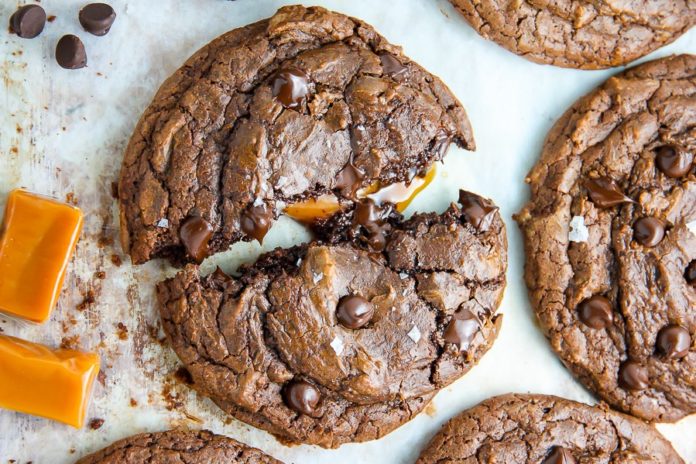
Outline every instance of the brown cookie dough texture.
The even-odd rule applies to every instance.
[[[645,463],[664,464],[678,464],[683,462],[667,440],[653,427],[631,417],[600,407],[594,407],[552,396],[509,394],[488,399],[447,422],[422,453],[416,464],[466,463],[547,464],[604,463],[623,464]]]
[[[696,411],[696,254],[696,180],[694,161],[696,150],[696,56],[680,55],[647,63],[612,78],[571,107],[550,131],[540,159],[528,176],[532,199],[516,218],[525,236],[526,280],[532,304],[542,327],[554,350],[579,380],[613,407],[650,421],[673,421]]]
[[[451,141],[471,150],[475,144],[465,111],[447,87],[437,78],[409,59],[364,22],[317,7],[292,6],[281,8],[272,18],[229,32],[201,49],[164,83],[138,123],[124,157],[119,186],[122,243],[136,264],[157,257],[193,261],[185,252],[179,231],[188,218],[203,218],[193,225],[200,240],[202,231],[209,233],[208,255],[223,250],[236,241],[253,239],[247,215],[256,208],[255,222],[267,226],[278,213],[279,204],[333,192],[349,197],[358,187],[407,181],[443,157]]]
[[[216,435],[206,431],[169,431],[158,433],[146,433],[134,436],[121,440],[102,450],[78,460],[76,464],[164,464],[175,463],[198,464],[282,464],[281,462],[265,454],[260,450],[246,446],[232,439]]]
[[[572,0],[541,1],[533,0],[450,0],[478,33],[517,54],[536,62],[571,68],[598,69],[617,66],[631,62],[675,40],[696,23],[696,3],[691,0],[614,1],[600,0],[594,1]]]
[[[436,393],[473,367],[496,339],[502,317],[495,314],[503,294],[507,264],[505,228],[497,210],[488,200],[463,192],[464,206],[452,205],[444,214],[420,214],[407,221],[392,217],[383,252],[373,254],[346,236],[272,252],[260,258],[255,265],[241,269],[238,279],[218,272],[201,279],[194,264],[157,287],[164,330],[177,354],[193,377],[194,387],[237,418],[276,435],[282,441],[332,447],[379,438],[417,415]]]

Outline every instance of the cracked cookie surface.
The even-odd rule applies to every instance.
[[[260,450],[247,446],[227,437],[219,436],[207,431],[173,431],[139,434],[116,442],[104,449],[79,460],[76,464],[164,464],[178,462],[190,464],[282,464],[281,462],[265,454]]]
[[[194,387],[237,418],[276,435],[282,441],[331,447],[379,438],[419,414],[436,392],[466,373],[490,347],[496,337],[503,318],[495,313],[503,295],[507,264],[505,227],[496,208],[488,200],[462,191],[459,206],[453,204],[444,214],[419,214],[408,220],[391,217],[382,252],[370,252],[361,241],[346,236],[275,251],[261,257],[254,265],[241,269],[238,279],[218,271],[202,279],[193,264],[157,287],[163,326],[174,349],[191,374]]]
[[[486,463],[531,464],[569,464],[589,462],[599,464],[611,463],[615,464],[644,463],[678,464],[683,462],[671,445],[655,428],[631,417],[600,407],[594,407],[553,396],[509,394],[489,399],[462,413],[446,423],[422,453],[416,464],[455,463],[469,464]]]
[[[203,48],[163,84],[138,124],[125,153],[119,184],[121,216],[121,241],[136,265],[160,256],[176,262],[198,261],[240,240],[261,239],[283,204],[332,192],[348,201],[358,188],[408,181],[442,158],[451,142],[474,150],[473,136],[465,111],[447,87],[437,78],[409,59],[368,25],[355,19],[317,7],[289,6],[280,9],[272,18],[229,32]]]
[[[495,42],[513,52],[535,62],[573,68],[598,69],[617,66],[631,62],[675,40],[696,23],[696,3],[690,0],[618,1],[557,0],[552,2],[535,0],[449,0],[482,36]]]
[[[696,56],[682,55],[645,63],[612,78],[571,107],[552,128],[538,163],[528,175],[532,199],[516,217],[525,237],[526,261],[525,275],[529,296],[541,326],[562,361],[584,385],[614,407],[649,421],[673,421],[696,411],[696,218],[696,177],[693,157],[696,152]]]

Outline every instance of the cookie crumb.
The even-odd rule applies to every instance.
[[[104,419],[98,418],[94,418],[89,422],[89,426],[91,430],[96,430],[100,429],[103,425],[105,421]]]

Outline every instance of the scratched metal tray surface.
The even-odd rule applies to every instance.
[[[41,4],[55,19],[36,40],[23,40],[9,34],[5,26],[0,33],[0,208],[12,188],[23,187],[77,204],[86,212],[86,225],[57,308],[50,321],[39,327],[0,317],[0,331],[57,347],[62,344],[100,352],[104,371],[96,384],[87,420],[93,424],[78,431],[61,424],[0,410],[0,462],[66,464],[113,441],[138,432],[162,430],[172,427],[207,428],[260,448],[287,463],[411,463],[444,420],[488,397],[507,392],[532,392],[554,394],[589,403],[595,401],[561,365],[536,326],[522,280],[523,258],[520,234],[511,217],[529,196],[523,177],[536,160],[546,133],[569,104],[619,70],[586,72],[532,64],[480,38],[456,13],[447,0],[317,0],[313,2],[366,20],[418,62],[445,81],[468,109],[479,149],[474,153],[452,148],[434,181],[407,211],[443,211],[463,187],[493,198],[500,206],[508,227],[510,255],[509,283],[501,309],[505,316],[502,331],[493,348],[470,373],[438,395],[425,413],[381,440],[329,450],[306,446],[285,447],[265,433],[225,416],[208,400],[197,396],[176,379],[177,359],[163,339],[153,299],[154,283],[175,271],[161,261],[134,268],[117,243],[117,206],[111,193],[131,131],[161,82],[197,49],[225,31],[270,16],[280,6],[295,2],[275,0],[110,0],[119,15],[109,35],[99,38],[82,31],[76,17],[83,0],[43,0]],[[283,219],[275,225],[263,246],[242,243],[203,263],[206,271],[219,264],[228,272],[275,246],[288,246],[309,239],[302,227]],[[78,34],[84,40],[89,58],[88,68],[72,72],[59,68],[52,57],[56,41],[65,33]],[[675,424],[658,426],[688,462],[696,463],[696,415]],[[647,58],[681,52],[696,52],[696,29]],[[5,24],[17,5],[14,0],[0,1],[0,22]]]

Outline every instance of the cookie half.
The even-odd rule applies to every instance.
[[[242,268],[240,277],[230,277],[219,271],[201,279],[194,264],[157,287],[163,327],[174,349],[191,374],[194,388],[239,419],[274,434],[284,442],[315,444],[326,447],[380,438],[419,413],[437,391],[465,374],[481,358],[495,340],[503,317],[495,314],[504,293],[507,262],[505,228],[496,207],[488,200],[467,192],[461,192],[461,206],[453,205],[443,214],[420,214],[407,221],[395,216],[380,222],[386,244],[382,252],[376,253],[347,229],[341,229],[337,238],[264,254],[253,266]],[[375,218],[376,211],[366,214],[361,207],[349,214],[355,220],[364,215]]]
[[[190,464],[282,464],[281,462],[265,454],[260,450],[247,446],[227,437],[219,436],[207,431],[172,431],[157,433],[145,433],[129,437],[119,441],[104,449],[79,460],[76,464],[165,464],[178,462]]]
[[[571,68],[598,69],[623,65],[639,58],[675,40],[696,23],[696,4],[688,0],[659,0],[648,2],[573,1],[563,0],[554,2],[493,0],[449,0],[478,33],[515,53],[535,62]]]
[[[524,234],[526,254],[526,280],[530,298],[544,332],[561,359],[582,383],[613,407],[650,421],[673,421],[696,411],[696,231],[696,178],[694,160],[696,152],[696,56],[682,55],[649,62],[612,78],[571,107],[549,133],[540,160],[528,176],[532,199],[516,218]]]
[[[136,265],[160,256],[175,261],[198,261],[241,240],[261,240],[275,218],[288,204],[332,194],[349,207],[359,190],[386,186],[424,176],[432,164],[442,159],[451,141],[467,149],[474,149],[473,134],[463,106],[439,79],[422,69],[362,21],[316,7],[289,6],[280,9],[272,18],[229,32],[201,49],[164,83],[139,122],[125,153],[119,183],[122,243]]]
[[[583,462],[625,464],[638,462],[672,464],[684,463],[668,441],[653,427],[631,417],[600,407],[594,407],[552,396],[509,394],[488,399],[447,422],[422,453],[416,464],[454,463],[561,464],[573,464]]]

